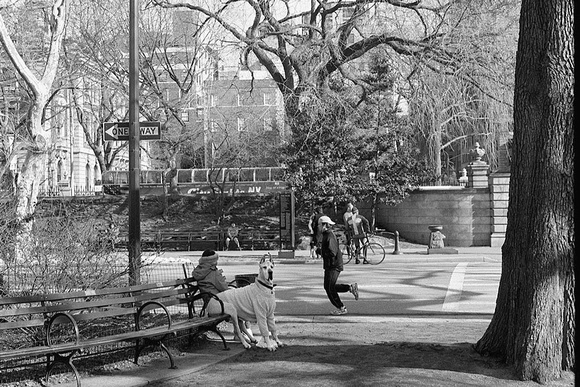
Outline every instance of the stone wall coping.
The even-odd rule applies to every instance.
[[[422,191],[460,191],[465,190],[465,187],[459,186],[421,186],[417,188],[417,190]]]
[[[413,191],[420,191],[433,192],[431,191],[439,192],[443,191],[445,192],[449,191],[473,193],[471,192],[489,192],[489,187],[473,187],[451,186],[420,186]]]

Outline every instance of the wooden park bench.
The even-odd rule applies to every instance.
[[[134,344],[134,361],[136,364],[143,349],[150,346],[160,347],[168,356],[171,368],[176,368],[173,357],[163,342],[182,331],[192,337],[211,330],[221,337],[225,349],[228,349],[225,339],[216,326],[230,316],[222,312],[221,316],[205,317],[205,301],[211,295],[199,292],[196,281],[190,278],[159,283],[152,283],[126,287],[81,290],[72,292],[0,298],[0,339],[0,363],[20,361],[29,358],[46,357],[46,384],[56,364],[63,363],[74,372],[78,387],[81,386],[80,376],[74,364],[75,357],[83,350],[93,347],[105,346],[116,343],[129,342]]]
[[[239,231],[238,239],[243,250],[275,250],[279,249],[280,239],[277,231],[269,231],[259,230],[245,229]]]
[[[143,251],[202,251],[206,249],[220,250],[224,242],[223,232],[219,230],[202,230],[198,231],[179,232],[175,231],[159,231],[152,233],[141,233],[141,245]],[[127,241],[125,240],[120,246],[127,246]]]

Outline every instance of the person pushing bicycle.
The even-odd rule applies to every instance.
[[[352,209],[352,214],[351,218],[347,220],[348,228],[347,232],[349,232],[351,236],[355,246],[355,263],[358,264],[360,263],[360,255],[361,241],[367,237],[367,233],[370,233],[370,225],[368,220],[364,216],[360,215],[358,210],[355,206]],[[363,256],[363,264],[370,264]]]

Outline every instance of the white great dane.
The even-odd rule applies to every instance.
[[[259,273],[254,283],[244,287],[229,289],[216,295],[224,304],[224,313],[229,314],[234,328],[234,333],[240,340],[246,349],[251,348],[251,342],[257,343],[258,347],[266,348],[271,351],[275,351],[279,347],[283,346],[277,334],[274,315],[276,304],[273,277],[274,262],[268,253],[269,258],[263,257],[259,264]],[[247,329],[244,323],[240,323],[240,319],[246,321],[257,322],[262,337],[259,343],[254,337],[251,330]],[[220,302],[212,298],[207,307],[207,311],[210,316],[221,314],[221,307]],[[244,337],[244,333],[249,338],[250,342]]]

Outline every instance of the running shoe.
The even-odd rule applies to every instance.
[[[335,310],[331,312],[331,315],[336,315],[334,316],[343,315],[347,314],[347,310],[346,307],[343,306],[342,308],[338,309]]]
[[[359,299],[358,285],[359,284],[355,283],[350,286],[350,291],[354,296],[356,301],[357,300]]]

